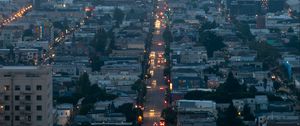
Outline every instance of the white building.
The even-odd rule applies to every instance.
[[[202,100],[179,100],[176,102],[177,112],[177,126],[216,126],[216,121],[217,115],[216,104],[214,101]]]
[[[57,125],[66,126],[73,112],[73,105],[71,104],[67,104],[67,103],[65,104],[61,104],[56,106],[57,121]]]
[[[0,124],[2,126],[53,126],[52,103],[52,73],[50,67],[42,66],[2,66],[0,69],[0,81],[1,79],[0,88]]]

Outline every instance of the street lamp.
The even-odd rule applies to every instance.
[[[141,124],[142,124],[142,121],[143,119],[141,115],[139,115],[138,118],[138,123]]]

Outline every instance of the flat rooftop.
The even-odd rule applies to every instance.
[[[38,66],[0,66],[0,70],[25,70],[38,69]]]

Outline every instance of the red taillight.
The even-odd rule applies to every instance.
[[[160,121],[160,126],[165,126],[165,121],[163,120]]]

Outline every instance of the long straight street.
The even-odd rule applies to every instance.
[[[164,7],[167,3],[163,1],[158,1],[154,17],[155,17],[155,28],[151,45],[151,49],[149,61],[150,66],[148,70],[148,72],[152,75],[151,79],[147,80],[146,79],[147,85],[147,92],[145,105],[143,126],[156,126],[163,125],[165,124],[160,124],[161,118],[161,114],[162,110],[166,107],[165,99],[165,90],[166,86],[164,83],[164,72],[163,74],[165,63],[164,52],[165,48],[165,44],[163,40],[162,34],[164,30],[166,25],[164,19],[165,18],[164,14],[165,10]]]
[[[32,9],[32,5],[30,4],[21,8],[16,12],[12,13],[8,18],[2,20],[2,22],[0,19],[0,28],[6,25],[11,24],[11,23],[16,21],[17,20],[21,18]]]

